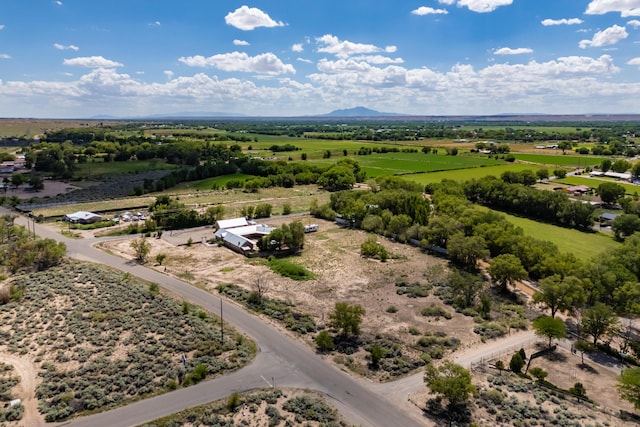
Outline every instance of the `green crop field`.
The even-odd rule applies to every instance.
[[[566,252],[574,254],[580,260],[587,261],[593,257],[605,252],[620,247],[621,244],[615,241],[612,236],[604,233],[586,233],[573,229],[561,227],[549,224],[496,211],[505,216],[507,220],[516,226],[522,228],[525,235],[529,235],[537,239],[549,241],[555,244],[561,252]]]
[[[410,174],[403,176],[404,179],[411,180],[423,184],[439,182],[445,179],[463,181],[482,178],[491,175],[498,177],[505,171],[537,170],[540,167],[536,165],[530,165],[515,163],[504,163],[500,165],[462,169],[436,172],[416,174]]]
[[[570,176],[565,178],[556,180],[553,182],[558,182],[563,184],[572,185],[585,185],[593,188],[597,188],[601,183],[606,182],[614,182],[624,187],[627,194],[632,195],[636,194],[640,194],[640,186],[628,183],[623,182],[610,178],[599,177],[577,176]]]
[[[514,155],[517,160],[531,163],[539,164],[541,167],[545,165],[560,166],[567,166],[582,167],[599,165],[602,161],[603,157],[568,155],[556,155],[534,154],[520,154],[514,153]]]

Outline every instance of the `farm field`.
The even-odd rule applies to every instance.
[[[505,171],[511,171],[536,170],[540,168],[536,165],[532,165],[517,163],[505,163],[495,166],[478,167],[474,168],[435,172],[416,174],[406,174],[402,178],[424,184],[441,182],[444,179],[460,181],[464,181],[472,179],[477,179],[492,175],[498,177]]]
[[[566,228],[544,223],[498,211],[495,211],[506,217],[507,220],[516,226],[522,228],[525,235],[529,235],[538,239],[552,242],[557,246],[561,252],[568,252],[573,254],[579,259],[586,261],[603,253],[619,247],[621,244],[615,241],[612,236],[602,233],[586,233],[574,229]]]
[[[198,191],[205,191],[210,190],[216,185],[220,188],[224,188],[227,182],[233,180],[244,181],[253,177],[252,175],[239,173],[231,175],[227,175],[209,178],[202,180],[181,183],[169,190],[172,192],[191,191],[195,190]]]
[[[599,165],[602,161],[604,157],[588,156],[566,155],[556,155],[534,154],[513,153],[513,154],[517,160],[536,164],[542,166],[566,166],[579,167],[583,168],[589,166]]]

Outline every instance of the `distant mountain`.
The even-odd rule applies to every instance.
[[[328,117],[371,117],[394,116],[400,116],[400,114],[392,113],[387,113],[381,112],[364,107],[361,106],[348,109],[343,109],[335,110],[327,114],[322,115]]]

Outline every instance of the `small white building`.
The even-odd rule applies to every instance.
[[[71,214],[65,214],[65,220],[71,223],[88,224],[97,222],[102,220],[102,216],[91,212],[83,211],[78,211]]]

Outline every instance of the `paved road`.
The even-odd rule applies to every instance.
[[[260,351],[254,362],[249,366],[232,374],[102,413],[81,418],[64,424],[71,426],[111,427],[136,425],[195,406],[227,396],[235,391],[242,391],[269,386],[274,379],[277,386],[314,389],[328,394],[351,423],[367,426],[423,426],[429,423],[418,413],[409,414],[393,405],[389,400],[377,393],[371,391],[363,380],[356,379],[340,371],[307,348],[304,344],[292,338],[235,305],[223,301],[224,320],[256,341]],[[220,315],[221,300],[214,295],[176,279],[93,248],[90,244],[94,239],[68,239],[48,228],[36,224],[35,229],[38,235],[62,241],[67,245],[67,252],[70,257],[107,265],[149,281],[154,282],[181,298],[199,305],[208,311]],[[26,226],[26,218],[20,217],[15,222]]]

